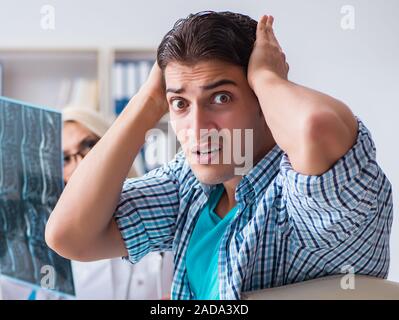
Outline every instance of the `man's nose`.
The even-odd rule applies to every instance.
[[[192,110],[190,120],[190,128],[192,132],[191,133],[192,138],[195,139],[196,142],[200,142],[203,137],[207,135],[209,130],[212,129],[212,120],[210,117],[209,113],[200,105],[196,105]]]

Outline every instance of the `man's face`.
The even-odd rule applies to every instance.
[[[254,164],[264,156],[270,143],[269,132],[257,99],[250,87],[242,67],[217,60],[211,60],[188,65],[175,62],[169,63],[165,69],[165,77],[167,100],[169,105],[171,121],[173,127],[187,159],[195,175],[202,183],[211,184],[223,183],[238,176],[236,169],[243,166],[243,161],[236,161],[245,154],[246,161],[252,160]],[[224,133],[215,138],[214,132]]]
[[[62,135],[62,140],[64,159],[64,167],[63,172],[64,180],[65,184],[66,184],[82,159],[91,149],[99,139],[95,134],[85,127],[78,123],[73,121],[69,121],[64,123]]]

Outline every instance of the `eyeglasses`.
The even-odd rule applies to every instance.
[[[100,139],[86,138],[80,143],[79,148],[77,152],[73,154],[64,154],[64,167],[66,167],[71,164],[73,159],[76,161],[78,156],[79,156],[83,159],[95,145],[99,140]]]

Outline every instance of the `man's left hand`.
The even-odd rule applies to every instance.
[[[253,90],[257,79],[271,77],[278,77],[287,80],[289,66],[286,60],[286,58],[273,32],[273,24],[274,18],[271,16],[261,16],[257,26],[256,39],[253,50],[250,57],[248,68],[248,80],[249,84]]]

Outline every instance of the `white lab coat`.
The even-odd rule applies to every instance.
[[[164,254],[161,264],[161,255],[157,253],[151,253],[146,256],[138,263],[133,265],[129,262],[118,259],[103,260],[91,262],[82,262],[72,261],[72,269],[74,280],[76,295],[76,299],[80,300],[105,299],[116,299],[120,300],[131,299],[161,299],[169,296],[170,292],[173,274],[173,256],[170,251]],[[10,280],[4,278],[0,280],[2,298],[5,300],[27,300],[33,289],[29,285],[18,284]],[[54,293],[43,290],[38,290],[36,298],[42,300],[58,299],[62,298]]]

